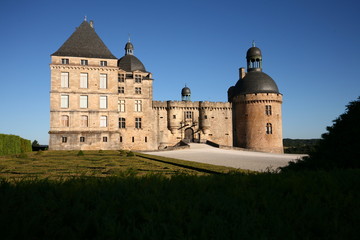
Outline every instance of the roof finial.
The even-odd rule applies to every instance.
[[[128,35],[128,41],[130,44],[130,32]]]
[[[255,47],[255,40],[253,40],[252,43],[252,47]]]
[[[87,16],[85,14],[84,18],[84,21],[87,21]]]

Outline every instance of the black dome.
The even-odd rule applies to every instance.
[[[279,93],[278,87],[277,86],[274,80],[268,75],[267,74],[260,71],[252,71],[247,73],[243,79],[241,79],[236,83],[235,88],[235,95],[243,94],[258,93]]]
[[[192,95],[191,94],[191,92],[189,88],[188,87],[184,87],[181,92],[182,96]]]
[[[249,58],[257,56],[262,56],[261,51],[258,47],[252,47],[248,49],[246,56],[246,58]]]
[[[132,72],[137,70],[141,71],[146,72],[145,68],[141,61],[136,57],[133,55],[126,55],[124,56],[118,60],[118,67],[128,72]]]
[[[131,42],[127,42],[125,46],[125,50],[129,49],[134,50],[134,47],[132,43]]]

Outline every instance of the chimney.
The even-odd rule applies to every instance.
[[[246,68],[241,67],[243,68],[239,68],[239,78],[242,79],[244,78],[246,74],[245,69]]]
[[[94,27],[94,21],[92,20],[90,20],[90,25],[93,29]]]

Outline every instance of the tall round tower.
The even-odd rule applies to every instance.
[[[228,96],[229,100],[233,105],[233,112],[234,146],[241,147],[257,151],[283,153],[282,126],[282,113],[281,109],[282,103],[282,97],[274,80],[268,75],[262,71],[262,54],[260,49],[254,45],[248,49],[246,56],[247,62],[247,74],[243,68],[240,68],[240,76],[238,81],[235,86],[230,87],[228,91]]]

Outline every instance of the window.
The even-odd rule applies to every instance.
[[[135,128],[140,129],[141,129],[141,118],[135,118]]]
[[[147,142],[147,137],[145,137],[145,142]]]
[[[80,108],[88,108],[88,96],[84,95],[81,95],[80,98]]]
[[[135,83],[141,83],[142,79],[142,76],[141,75],[137,75],[136,73],[135,78]]]
[[[124,118],[119,118],[119,128],[126,128],[126,119]]]
[[[176,119],[176,115],[173,115],[173,119]]]
[[[107,89],[107,74],[100,74],[100,88],[103,89]]]
[[[100,116],[100,127],[107,127],[107,116]]]
[[[81,65],[88,65],[88,60],[86,60],[82,59],[81,61]]]
[[[100,66],[107,66],[107,61],[100,61]]]
[[[65,115],[62,115],[61,118],[61,126],[64,127],[69,127],[69,116]]]
[[[121,112],[125,112],[125,100],[118,100],[118,111]]]
[[[120,136],[120,142],[124,141],[123,140],[122,136]]]
[[[103,137],[103,142],[107,142],[108,138],[107,137]]]
[[[132,137],[132,142],[134,142],[134,137]]]
[[[69,64],[69,59],[61,59],[61,63],[64,64]]]
[[[267,123],[266,126],[266,134],[272,134],[272,124],[271,123]]]
[[[265,107],[265,111],[266,115],[272,115],[272,106],[270,105],[266,105]]]
[[[207,119],[208,118],[206,114],[204,117],[204,119]]]
[[[69,108],[69,95],[61,95],[61,108]]]
[[[68,88],[69,86],[69,73],[67,72],[62,72],[61,75],[61,87],[64,88]]]
[[[80,88],[88,88],[88,74],[86,73],[80,73]]]
[[[125,74],[118,74],[118,82],[124,82],[125,80]]]
[[[140,100],[135,100],[135,106],[134,111],[137,112],[141,112],[142,110],[142,101]]]
[[[80,137],[80,142],[85,142],[85,137]]]
[[[102,109],[106,109],[107,107],[107,96],[100,96],[100,108]]]
[[[62,137],[62,143],[66,143],[67,141],[67,137]]]
[[[135,87],[135,94],[141,94],[141,87]]]
[[[80,126],[83,127],[88,127],[88,116],[84,115],[82,115],[80,121]]]
[[[189,111],[185,111],[185,119],[192,119],[193,117],[193,112]]]
[[[124,94],[124,87],[118,87],[118,93],[120,94]]]

